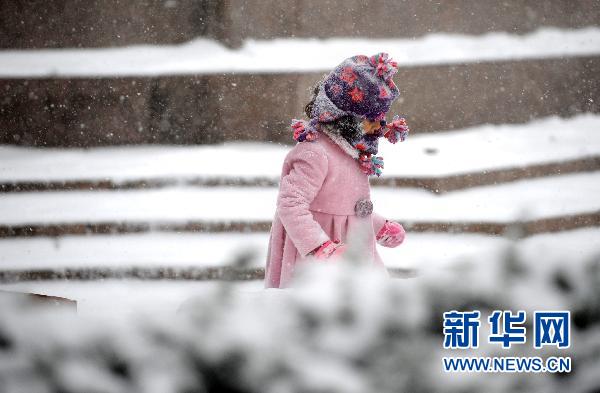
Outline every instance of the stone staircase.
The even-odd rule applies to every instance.
[[[142,236],[146,234],[268,234],[282,155],[269,156],[267,164],[277,169],[258,170],[252,175],[207,175],[208,170],[164,174],[160,171],[122,178],[129,162],[106,155],[104,176],[40,176],[62,152],[84,147],[150,144],[209,145],[218,152],[223,143],[241,143],[249,151],[276,143],[284,150],[292,146],[288,128],[290,118],[299,115],[308,97],[308,89],[323,73],[299,71],[189,74],[148,76],[2,77],[0,84],[5,94],[0,106],[0,144],[60,148],[44,151],[45,159],[19,162],[23,166],[31,165],[30,175],[2,176],[2,167],[12,169],[9,159],[0,159],[0,204],[22,213],[23,220],[0,219],[0,244],[21,244],[23,256],[45,239],[79,238],[83,242],[95,236]],[[83,13],[72,0],[63,7],[42,7],[36,2],[13,2],[3,15],[5,29],[0,32],[0,45],[7,50],[149,44],[175,45],[198,36],[213,39],[236,51],[247,39],[332,37],[413,38],[432,33],[457,33],[475,35],[492,31],[525,34],[543,27],[579,28],[600,25],[600,7],[590,1],[509,2],[471,1],[422,2],[417,0],[372,2],[300,1],[291,13],[288,2],[196,1],[188,0],[150,1],[139,7],[123,1],[109,7],[104,1],[91,1]],[[568,118],[600,111],[600,54],[546,58],[527,58],[403,66],[396,78],[403,96],[392,110],[408,115],[413,137],[426,136],[440,139],[431,146],[445,146],[461,139],[461,129],[489,124],[518,126],[550,115]],[[372,181],[374,192],[391,205],[406,198],[433,210],[447,201],[448,210],[459,200],[466,212],[448,219],[446,213],[413,220],[402,209],[387,208],[392,218],[399,219],[411,233],[503,235],[519,226],[521,237],[600,226],[600,206],[588,203],[595,191],[582,186],[579,200],[557,199],[557,205],[572,203],[587,206],[578,210],[558,209],[529,218],[520,218],[508,213],[495,218],[466,215],[467,206],[489,195],[500,200],[512,191],[526,200],[531,189],[560,188],[570,176],[589,176],[592,182],[600,169],[600,150],[596,140],[577,139],[572,155],[555,154],[544,159],[489,165],[474,164],[472,170],[443,171],[454,159],[443,160],[431,174],[393,172],[404,165],[418,167],[430,157],[437,157],[439,147],[423,150],[410,161],[391,164],[392,173]],[[160,265],[117,268],[100,264],[90,267],[84,260],[56,268],[18,268],[19,253],[0,261],[0,281],[119,278],[218,279],[259,279],[262,273],[260,261],[230,269],[199,254],[199,267]],[[262,190],[245,208],[263,213],[214,218],[209,210],[187,214],[172,207],[198,196],[198,203],[235,200],[235,195],[251,195],[254,190]],[[155,202],[156,215],[127,216],[145,199]],[[525,156],[538,145],[524,138],[515,156]],[[65,164],[64,173],[90,159],[85,152]],[[68,206],[81,212],[74,219],[55,213]],[[481,143],[458,149],[464,157],[486,145]],[[178,193],[182,198],[151,198],[162,191]],[[136,146],[120,149],[119,156],[136,155]],[[7,153],[27,156],[33,150],[21,147]],[[94,218],[96,211],[104,210],[118,213]],[[194,162],[210,169],[215,161]],[[395,266],[395,273],[402,276],[408,272]],[[179,157],[175,154],[164,165],[171,165]],[[37,219],[28,219],[30,211],[37,212]],[[18,14],[25,26],[15,26]],[[158,160],[151,152],[143,159]],[[396,151],[410,146],[411,138]],[[371,18],[363,20],[367,9]]]
[[[7,254],[2,264],[7,267],[0,276],[4,282],[58,279],[90,280],[111,278],[200,280],[221,279],[256,279],[260,277],[275,201],[279,168],[271,164],[281,161],[289,147],[252,143],[200,147],[130,147],[82,150],[46,150],[5,147],[0,150],[5,170],[0,197],[0,254]],[[398,149],[398,156],[383,154],[390,159],[382,178],[373,180],[373,198],[378,212],[401,222],[413,237],[430,234],[446,235],[458,242],[470,242],[465,236],[503,236],[509,233],[520,238],[600,226],[600,205],[595,201],[599,188],[600,142],[591,131],[600,123],[598,116],[589,115],[570,120],[553,119],[521,126],[503,126],[414,136],[402,145],[382,145],[382,150]],[[170,236],[183,237],[195,245],[184,263],[167,253],[157,257],[160,262],[148,265],[145,242],[146,236],[159,236],[153,241],[169,249]],[[235,259],[233,250],[244,245],[260,251],[241,267],[225,267]],[[230,157],[233,165],[216,174],[211,166],[215,157]],[[40,264],[49,254],[38,246],[55,241],[55,263]],[[514,143],[508,157],[486,153],[486,149],[506,148],[508,139]],[[114,237],[123,239],[123,250],[110,257]],[[412,274],[404,265],[389,267],[395,274],[403,277]],[[105,246],[87,249],[93,238],[108,242]],[[537,157],[531,150],[536,140],[544,155]],[[216,257],[212,248],[230,249],[224,256]],[[456,164],[457,157],[469,155],[473,149],[471,160]],[[74,249],[62,246],[66,241],[82,244]],[[226,239],[221,246],[212,238],[217,235]],[[95,262],[87,262],[92,254],[99,254]],[[518,216],[522,204],[527,216]],[[27,258],[35,258],[32,266],[26,265]],[[471,173],[460,173],[467,166]],[[524,138],[529,133],[537,139]],[[5,175],[12,172],[12,181]]]

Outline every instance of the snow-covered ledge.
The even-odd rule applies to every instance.
[[[336,66],[341,59],[360,53],[371,54],[383,51],[388,52],[402,67],[411,66],[481,62],[596,55],[600,54],[600,27],[589,27],[580,29],[543,28],[529,34],[519,35],[502,32],[493,32],[478,36],[437,33],[414,39],[366,39],[346,38],[324,39],[299,39],[291,38],[268,40],[247,39],[240,49],[232,50],[213,40],[200,38],[181,45],[163,46],[134,46],[118,48],[24,50],[0,51],[0,78],[148,76],[186,74],[320,72],[324,72]]]

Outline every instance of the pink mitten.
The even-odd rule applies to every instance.
[[[308,254],[313,256],[317,259],[323,260],[328,259],[332,257],[338,257],[342,255],[346,250],[346,245],[337,240],[333,242],[329,240],[324,243],[318,248],[310,253]]]
[[[376,236],[376,239],[379,244],[385,247],[393,248],[396,247],[402,243],[405,237],[405,231],[401,224],[393,221],[386,220],[385,224],[382,227]]]

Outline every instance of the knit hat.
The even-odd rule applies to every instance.
[[[311,120],[300,124],[296,124],[299,120],[294,119],[292,125],[295,132],[301,125],[302,131],[296,132],[301,139],[295,138],[299,141],[315,139],[316,135],[309,134],[317,132],[317,123],[322,122],[330,122],[344,116],[351,115],[373,121],[383,120],[391,105],[399,95],[399,91],[391,78],[398,70],[397,63],[389,58],[388,54],[382,52],[370,57],[363,55],[356,55],[345,60],[340,64],[319,83],[318,90],[311,112]]]
[[[346,59],[339,65],[325,78],[317,96],[311,117],[320,116],[327,117],[332,103],[335,107],[330,116],[334,118],[350,114],[373,121],[382,120],[393,102],[400,94],[391,77],[398,71],[397,63],[388,58],[388,53],[380,53],[370,57],[359,55]]]
[[[398,70],[397,63],[389,58],[387,53],[382,52],[370,57],[363,55],[356,55],[345,60],[340,64],[319,83],[318,88],[311,111],[311,120],[307,121],[293,119],[291,125],[294,132],[294,139],[299,142],[312,141],[317,138],[321,123],[328,123],[348,115],[373,121],[383,120],[392,103],[399,95],[399,91],[391,78]],[[373,156],[371,150],[377,151],[377,139],[384,135],[390,142],[395,143],[399,140],[404,140],[408,132],[404,118],[394,117],[394,121],[381,129],[379,133],[373,137],[365,136],[362,141],[353,146],[363,152],[361,167],[364,163],[369,169],[364,169],[366,173],[379,175],[382,164],[382,158]]]

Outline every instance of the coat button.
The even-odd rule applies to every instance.
[[[361,199],[356,202],[355,207],[355,212],[358,217],[365,217],[369,215],[373,212],[373,203],[368,199]]]

